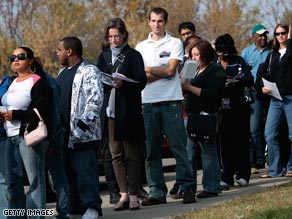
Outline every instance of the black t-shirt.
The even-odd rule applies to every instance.
[[[70,132],[70,110],[71,106],[72,86],[73,82],[76,72],[82,61],[80,61],[71,68],[66,67],[58,76],[56,79],[57,82],[61,88],[60,103],[60,115],[62,124],[65,129],[65,139],[67,139],[68,140]]]

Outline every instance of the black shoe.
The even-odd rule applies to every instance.
[[[173,186],[173,188],[171,189],[169,193],[170,195],[174,195],[174,194],[178,193],[179,188],[179,184],[175,183]]]
[[[183,204],[194,203],[196,203],[195,193],[192,189],[191,187],[187,187],[183,192]]]
[[[143,199],[148,198],[148,194],[147,191],[145,191],[142,187],[138,189],[137,192],[137,196],[141,199]]]
[[[129,209],[129,201],[120,201],[115,205],[114,210],[115,211],[121,211]]]
[[[119,202],[121,195],[118,193],[110,193],[110,202],[109,200],[110,204],[117,204]]]
[[[211,192],[203,191],[197,195],[197,198],[207,198],[214,197],[218,196],[218,193],[214,192]]]
[[[148,206],[153,205],[162,204],[166,203],[166,200],[163,201],[155,198],[153,197],[150,197],[143,199],[141,203],[143,206]]]

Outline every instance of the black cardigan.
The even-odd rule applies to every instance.
[[[12,110],[12,116],[13,120],[16,119],[21,121],[21,125],[19,135],[22,136],[24,135],[24,132],[27,125],[29,123],[28,129],[26,130],[30,131],[34,130],[37,126],[39,121],[39,119],[33,108],[37,108],[37,109],[44,120],[46,124],[48,121],[50,110],[51,89],[47,83],[46,79],[44,78],[40,78],[33,86],[31,90],[31,102],[28,107],[27,110]]]
[[[114,136],[115,140],[145,140],[145,132],[142,114],[142,109],[141,92],[144,88],[146,84],[146,74],[144,68],[144,63],[141,55],[137,50],[130,48],[128,44],[124,49],[130,49],[124,61],[118,69],[117,71],[123,74],[127,77],[137,81],[140,83],[134,83],[123,81],[123,86],[116,89],[115,101],[115,125]],[[99,57],[97,62],[97,66],[101,71],[106,73],[111,74],[112,64],[112,54],[110,48],[107,48]],[[106,131],[107,129],[107,122],[105,112],[106,107],[108,106],[108,102],[110,94],[111,87],[107,85],[104,85],[104,99],[101,117],[105,124],[103,130]]]

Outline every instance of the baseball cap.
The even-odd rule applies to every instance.
[[[264,26],[260,24],[257,25],[252,28],[252,34],[258,33],[256,34],[270,33],[266,30],[265,26]]]

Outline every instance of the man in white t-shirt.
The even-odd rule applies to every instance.
[[[183,203],[192,203],[196,202],[195,195],[196,182],[192,175],[190,164],[189,165],[186,149],[186,133],[182,116],[182,104],[183,96],[179,76],[177,70],[177,66],[183,59],[183,46],[180,40],[169,35],[165,30],[168,18],[168,14],[165,9],[157,7],[150,10],[148,23],[152,30],[147,39],[139,43],[136,48],[143,56],[147,78],[147,84],[142,94],[142,99],[144,118],[146,133],[146,148],[147,152],[146,163],[146,169],[147,181],[150,188],[149,197],[142,201],[142,205],[146,206],[151,205],[166,203],[166,199],[167,189],[164,178],[161,157],[162,133],[165,133],[169,144],[176,160],[176,178],[180,185],[180,192],[183,193]]]

